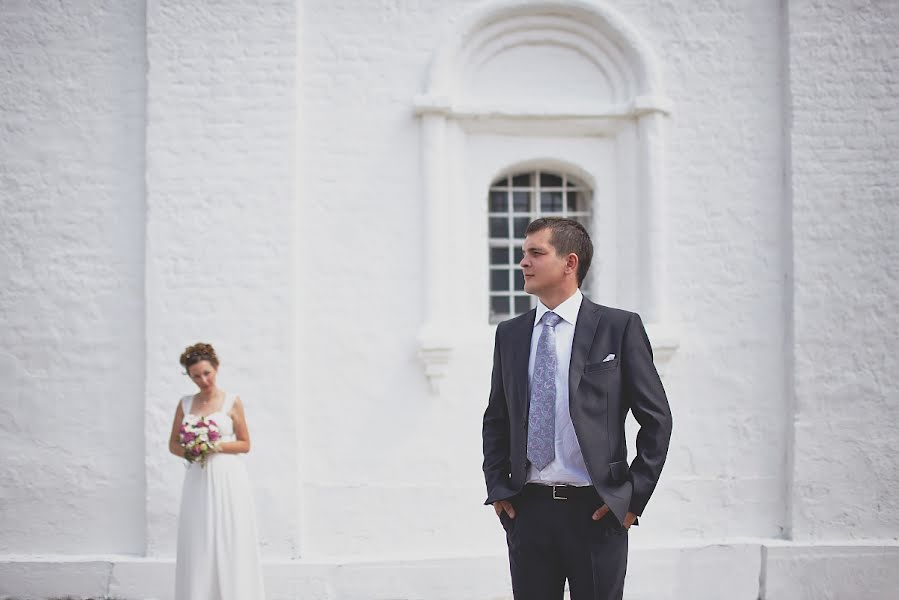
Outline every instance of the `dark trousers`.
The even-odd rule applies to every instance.
[[[510,499],[516,514],[514,520],[502,513],[501,520],[506,533],[513,590],[515,600],[562,600],[564,591],[564,583],[568,581],[571,600],[622,600],[627,561],[628,543],[627,531],[609,511],[601,521],[592,521],[592,514],[604,504],[593,488],[580,488],[574,491],[553,493],[553,488],[528,484],[519,495]],[[567,500],[554,499],[559,496],[570,496]]]

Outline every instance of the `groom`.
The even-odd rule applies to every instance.
[[[579,287],[588,272],[594,250],[584,227],[571,219],[540,218],[527,227],[521,263],[527,292],[538,297],[537,307],[497,326],[490,396],[483,420],[484,471],[488,494],[486,504],[492,504],[506,532],[515,600],[561,600],[567,578],[572,600],[622,599],[627,560],[628,529],[643,511],[657,483],[666,457],[673,422],[665,393],[653,363],[650,344],[638,314],[595,304],[581,294]],[[624,422],[629,409],[640,425],[634,460],[628,466]]]

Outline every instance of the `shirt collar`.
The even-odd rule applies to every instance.
[[[563,302],[552,311],[565,321],[573,325],[576,324],[577,319],[582,302],[583,296],[579,288],[573,295]],[[540,323],[543,315],[550,310],[538,299],[534,324],[535,328]]]

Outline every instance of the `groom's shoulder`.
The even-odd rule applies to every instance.
[[[531,309],[517,316],[498,323],[497,328],[497,336],[501,336],[510,331],[530,325],[533,326],[536,313],[536,309]]]
[[[600,305],[600,307],[603,312],[603,318],[619,321],[626,322],[634,318],[639,318],[638,314],[634,312],[619,308],[604,306]]]
[[[640,317],[638,313],[624,309],[594,303],[585,297],[584,302],[589,305],[600,311],[603,320],[615,323],[626,324],[633,319],[640,322]]]

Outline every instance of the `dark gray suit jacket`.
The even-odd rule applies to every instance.
[[[651,347],[639,315],[593,303],[584,297],[575,328],[569,372],[569,408],[577,439],[593,484],[602,499],[622,523],[628,511],[641,515],[659,479],[666,457],[672,426],[671,413],[661,381],[653,363]],[[491,390],[483,421],[484,471],[488,495],[485,504],[516,496],[526,483],[528,463],[526,455],[528,418],[528,363],[536,310],[532,310],[498,325],[496,335]],[[636,441],[636,457],[628,466],[624,422],[629,409],[641,426]],[[609,354],[615,354],[614,360],[602,362]]]

